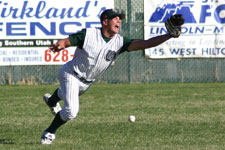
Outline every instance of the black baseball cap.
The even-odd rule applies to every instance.
[[[113,9],[107,9],[103,11],[100,17],[101,22],[105,19],[107,19],[105,18],[111,19],[118,16],[120,19],[124,19],[125,17],[126,16],[122,13],[120,13]]]

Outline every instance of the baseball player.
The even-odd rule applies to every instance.
[[[168,18],[165,24],[168,31],[168,34],[158,36],[151,38],[147,40],[137,39],[132,39],[119,35],[119,28],[121,24],[121,20],[125,18],[124,14],[119,13],[112,9],[107,9],[101,14],[100,19],[102,26],[101,28],[87,28],[80,31],[74,34],[69,35],[69,37],[64,39],[60,40],[52,46],[48,47],[54,52],[58,52],[63,49],[70,46],[77,46],[73,59],[65,64],[60,70],[58,76],[60,83],[60,87],[51,95],[47,93],[43,97],[44,100],[55,116],[55,117],[50,125],[43,133],[41,137],[41,144],[51,144],[55,138],[55,134],[57,129],[64,124],[70,120],[72,120],[77,116],[79,109],[79,96],[85,92],[89,88],[96,78],[106,71],[118,55],[126,51],[129,52],[157,46],[173,37],[179,37],[181,32],[181,26],[184,22],[183,16],[179,15],[175,15]],[[59,103],[60,100],[64,100],[64,108],[62,109]]]

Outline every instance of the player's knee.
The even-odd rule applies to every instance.
[[[73,120],[75,117],[76,119],[76,117],[78,114],[78,109],[77,111],[69,109],[65,110],[64,108],[60,113],[61,119],[65,121]]]
[[[72,119],[76,118],[77,114],[78,116],[78,111],[71,111],[68,116],[69,116],[68,119],[70,120],[74,120]]]

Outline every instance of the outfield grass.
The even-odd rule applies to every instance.
[[[61,128],[58,131],[53,145],[40,145],[40,136],[44,129],[49,125],[53,118],[52,115],[42,100],[42,95],[47,92],[53,93],[57,85],[0,85],[0,146],[0,150],[221,150],[225,149],[225,83],[176,83],[164,84],[94,84],[85,94],[80,97],[80,111],[78,117]],[[129,115],[136,115],[136,123],[129,123],[128,118]]]

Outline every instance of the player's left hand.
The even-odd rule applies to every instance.
[[[166,28],[168,32],[171,37],[178,38],[180,36],[181,32],[181,27],[184,23],[185,20],[181,14],[176,14],[174,15],[173,15],[169,18],[166,20],[165,25]]]
[[[54,52],[58,52],[63,49],[60,45],[59,43],[55,43],[55,44],[52,45],[54,46],[50,46],[49,49]]]

